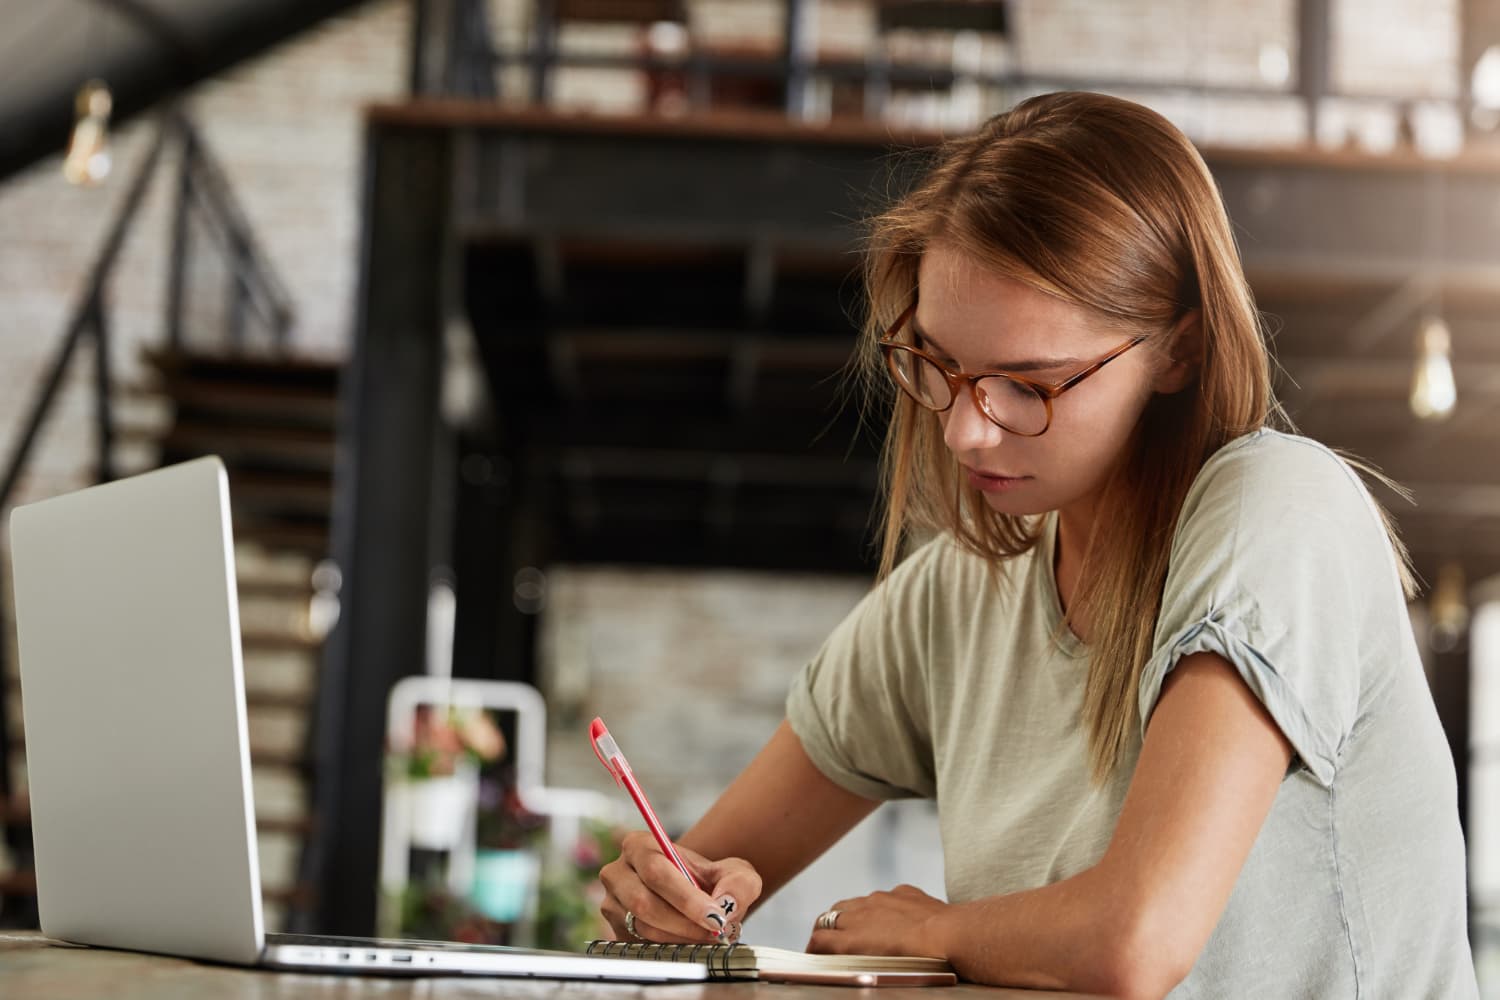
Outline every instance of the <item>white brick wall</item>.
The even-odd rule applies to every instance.
[[[1262,45],[1276,45],[1295,52],[1296,10],[1293,0],[1020,0],[1014,6],[1018,61],[1023,71],[1040,75],[1057,74],[1073,77],[1131,80],[1179,81],[1183,83],[1259,87],[1268,86],[1259,69]]]
[[[1330,82],[1332,90],[1349,95],[1370,94],[1407,97],[1455,97],[1459,94],[1460,0],[1330,0],[1332,51],[1330,55]]]
[[[790,679],[870,586],[862,577],[720,571],[565,567],[548,574],[548,605],[541,627],[541,657],[549,695],[548,784],[589,788],[614,796],[622,795],[595,759],[588,743],[587,723],[596,714],[604,716],[669,831],[680,832],[692,824],[765,742],[780,722]],[[943,894],[942,858],[935,810],[928,803],[906,802],[884,807],[756,914],[746,936],[759,943],[800,949],[806,943],[812,916],[841,898],[905,882]]]

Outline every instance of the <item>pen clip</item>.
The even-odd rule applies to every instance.
[[[623,771],[624,757],[601,718],[595,717],[590,726],[591,746],[596,756],[620,786],[625,787]]]

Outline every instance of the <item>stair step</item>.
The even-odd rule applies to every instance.
[[[262,759],[270,759],[268,755],[274,755],[279,758],[300,762],[306,754],[306,744],[310,719],[309,704],[301,701],[291,705],[281,704],[269,704],[259,700],[247,703],[247,727],[252,753],[259,753]]]
[[[251,777],[254,807],[258,822],[277,822],[285,824],[307,824],[310,820],[308,809],[308,786],[305,776],[298,768],[262,761],[252,761]]]
[[[280,584],[309,586],[317,560],[303,553],[280,550],[269,550],[258,544],[238,540],[235,549],[236,575],[241,585],[250,583]]]
[[[36,896],[36,881],[35,872],[28,870],[19,870],[6,873],[0,873],[0,896]]]
[[[227,421],[267,420],[277,424],[302,424],[332,430],[337,422],[339,404],[337,394],[317,388],[268,384],[218,384],[169,378],[158,388],[161,397],[175,403],[178,416],[189,413],[206,422],[215,418]]]
[[[313,701],[319,664],[319,651],[250,649],[243,652],[244,673],[247,700],[258,698],[281,699],[288,702],[296,698],[311,707]]]
[[[238,594],[242,603],[248,598],[267,598],[272,599],[306,601],[313,596],[315,590],[310,581],[301,583],[291,581],[271,579],[247,579],[241,573],[237,586]]]
[[[242,633],[285,632],[297,636],[318,639],[317,634],[312,631],[309,616],[309,603],[307,599],[291,599],[241,594],[239,602],[239,617]]]
[[[321,650],[323,644],[321,640],[299,634],[294,634],[273,630],[258,630],[242,629],[241,644],[243,650],[296,650],[314,652]]]
[[[284,463],[306,467],[331,469],[335,454],[336,436],[333,431],[301,428],[238,428],[231,431],[220,427],[179,422],[160,440],[164,459],[171,462],[217,453],[229,466],[258,464],[276,467]]]
[[[305,714],[313,708],[314,703],[311,695],[296,693],[285,693],[265,691],[246,691],[246,708],[251,711],[262,710],[269,712],[289,712],[294,711]]]
[[[333,498],[333,485],[331,473],[322,470],[308,473],[256,471],[232,468],[229,473],[230,494],[233,505],[238,509],[265,508],[328,517],[331,511]]]
[[[283,519],[247,517],[234,519],[235,538],[255,542],[268,548],[289,550],[314,557],[326,556],[330,547],[330,535],[328,524],[301,522]]]
[[[335,360],[305,356],[256,357],[242,354],[215,354],[190,350],[175,350],[169,347],[147,348],[142,353],[143,360],[164,377],[226,382],[234,381],[285,386],[322,387],[330,391],[336,390],[343,365]]]

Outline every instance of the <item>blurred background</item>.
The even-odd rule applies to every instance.
[[[842,373],[859,317],[859,224],[920,170],[924,150],[1030,95],[1057,89],[1105,90],[1158,108],[1197,141],[1220,184],[1279,364],[1278,388],[1304,432],[1368,458],[1412,493],[1385,492],[1424,583],[1410,610],[1454,756],[1470,853],[1472,936],[1487,996],[1500,989],[1500,0],[26,0],[0,0],[0,509],[205,453],[221,454],[230,469],[264,894],[273,929],[567,943],[590,935],[593,879],[619,824],[638,825],[585,744],[588,719],[602,713],[673,831],[688,826],[773,730],[789,679],[871,583],[876,442]],[[828,901],[904,880],[942,891],[933,809],[908,802],[884,808],[751,922],[749,938],[796,947]],[[35,925],[24,742],[7,568],[0,628],[0,924]]]

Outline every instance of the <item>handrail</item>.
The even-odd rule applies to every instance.
[[[102,360],[107,356],[107,337],[104,325],[96,321],[102,316],[102,293],[160,159],[169,135],[169,124],[160,125],[149,152],[135,174],[121,210],[116,217],[102,250],[90,272],[86,291],[71,320],[43,384],[30,408],[26,425],[7,465],[4,479],[0,481],[0,511],[7,509],[20,477],[26,466],[40,429],[49,414],[63,378],[80,343],[86,335],[93,337],[96,352]],[[109,408],[105,405],[101,425],[112,430]],[[100,465],[106,464],[101,454]]]
[[[277,349],[284,349],[293,316],[290,296],[270,265],[236,199],[224,171],[188,119],[179,118],[184,137],[184,191],[218,227],[215,231],[223,249],[235,265],[231,270],[237,302],[254,306],[260,311],[262,320],[269,326]],[[242,338],[234,334],[241,320],[231,311],[231,344],[242,347]],[[180,322],[174,328],[180,337]]]

